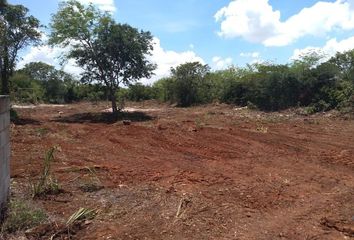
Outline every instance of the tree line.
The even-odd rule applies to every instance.
[[[317,52],[311,52],[288,64],[277,64],[269,62],[253,64],[242,67],[230,66],[227,70],[211,71],[210,66],[195,62],[191,62],[172,68],[170,76],[159,80],[151,85],[143,85],[137,82],[139,79],[151,77],[156,66],[147,59],[153,49],[151,33],[139,30],[128,25],[116,23],[108,13],[103,12],[91,5],[83,5],[77,1],[71,0],[60,3],[58,12],[53,15],[50,27],[49,44],[68,49],[62,60],[74,59],[83,70],[80,79],[45,63],[37,62],[29,63],[19,70],[15,70],[19,50],[31,44],[39,44],[41,35],[39,21],[28,13],[28,9],[21,5],[11,5],[3,0],[0,6],[0,51],[1,91],[5,94],[11,93],[12,98],[17,101],[32,102],[68,103],[83,100],[97,101],[102,100],[111,100],[113,112],[117,112],[121,108],[117,102],[126,100],[137,101],[155,99],[164,102],[174,103],[181,107],[218,102],[251,107],[266,111],[276,111],[293,107],[308,107],[310,112],[325,111],[332,109],[339,109],[343,111],[352,111],[354,100],[354,50],[337,54],[329,59]]]
[[[289,64],[260,63],[249,65],[243,68],[232,66],[225,70],[211,71],[209,66],[196,62],[185,63],[171,69],[171,73],[169,77],[162,78],[151,85],[144,85],[140,83],[134,83],[118,89],[114,92],[114,98],[119,101],[135,101],[154,100],[176,104],[181,107],[187,107],[195,105],[216,102],[245,106],[266,111],[276,111],[294,107],[308,107],[308,111],[312,112],[327,111],[333,109],[344,111],[353,111],[354,97],[354,49],[343,53],[339,53],[325,62],[321,55],[315,52],[305,55]],[[39,62],[34,62],[26,65],[21,69],[16,71],[11,80],[11,88],[13,99],[20,102],[36,103],[40,102],[57,103],[68,103],[85,100],[90,101],[110,100],[112,94],[108,87],[99,82],[87,84],[77,80],[71,75],[50,65]]]
[[[108,88],[100,84],[85,84],[81,82],[72,75],[62,70],[57,70],[54,66],[41,62],[32,62],[27,64],[21,69],[17,70],[10,79],[10,87],[11,97],[13,101],[23,103],[30,103],[34,104],[41,103],[50,103],[57,104],[70,103],[84,100],[94,102],[102,100],[109,100]]]
[[[323,54],[316,52],[311,52],[288,64],[260,63],[254,64],[241,68],[232,66],[225,70],[215,71],[210,71],[210,67],[197,62],[186,63],[171,69],[171,76],[160,80],[150,86],[134,85],[124,91],[128,99],[136,101],[150,99],[155,99],[165,102],[175,103],[181,107],[218,102],[259,109],[265,111],[276,111],[294,107],[306,107],[309,112],[327,111],[332,109],[336,109],[346,112],[352,112],[354,104],[354,49],[343,53],[339,53],[327,60]]]

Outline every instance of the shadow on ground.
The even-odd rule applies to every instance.
[[[16,119],[10,121],[16,125],[41,125],[41,122],[33,119],[27,118],[20,118]]]
[[[53,120],[57,122],[68,123],[101,123],[112,124],[118,122],[118,121],[127,120],[134,122],[141,122],[150,121],[154,119],[155,117],[150,116],[145,113],[141,112],[119,112],[118,114],[106,113],[94,113],[90,112],[92,113],[82,113],[59,117],[58,117]]]

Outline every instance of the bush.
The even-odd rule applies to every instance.
[[[314,113],[315,112],[324,112],[330,110],[331,105],[327,103],[323,100],[320,100],[320,101],[312,105]]]

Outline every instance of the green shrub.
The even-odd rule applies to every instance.
[[[304,114],[309,115],[315,114],[317,112],[315,107],[313,106],[308,106],[310,107],[305,107],[304,110]]]
[[[320,100],[320,101],[314,104],[313,105],[314,111],[317,112],[324,112],[330,110],[331,105],[323,100]]]

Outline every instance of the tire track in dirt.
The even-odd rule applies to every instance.
[[[40,108],[33,111],[22,109],[20,114],[29,119],[40,120],[40,126],[32,123],[16,126],[13,132],[13,174],[19,187],[25,187],[29,168],[33,168],[33,176],[39,168],[44,151],[55,144],[60,147],[53,169],[55,174],[64,185],[66,193],[40,202],[55,219],[65,219],[78,208],[83,206],[100,209],[101,213],[86,227],[77,233],[74,239],[100,239],[110,237],[115,239],[340,239],[345,236],[334,227],[323,226],[327,217],[330,226],[332,222],[349,224],[354,212],[354,192],[353,147],[354,122],[319,118],[319,124],[310,124],[301,117],[276,123],[241,117],[232,113],[230,108],[225,106],[184,109],[170,109],[154,113],[152,120],[134,122],[128,126],[119,123],[93,122],[75,122],[75,114],[90,112],[92,105],[78,104],[66,108],[63,118],[68,117],[72,122],[64,122],[57,118],[57,108]],[[104,188],[95,192],[84,192],[78,187],[90,176],[87,167],[94,170]],[[180,214],[176,214],[179,205],[183,206]],[[93,109],[103,109],[100,105]]]

